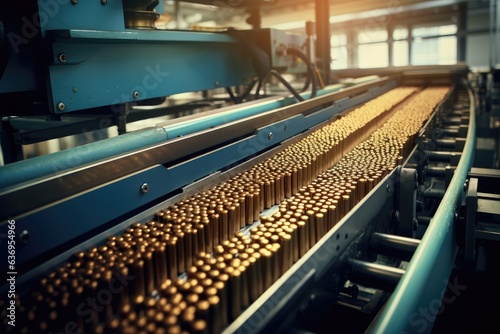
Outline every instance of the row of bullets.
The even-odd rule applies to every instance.
[[[63,330],[68,326],[87,332],[159,333],[195,332],[200,333],[218,333],[266,290],[373,188],[407,154],[412,141],[422,125],[445,95],[448,88],[429,88],[417,94],[397,111],[392,108],[416,92],[417,88],[405,87],[389,92],[357,109],[290,146],[271,158],[206,191],[200,192],[157,213],[155,220],[144,224],[134,223],[122,235],[109,238],[105,245],[75,254],[74,259],[56,270],[43,279],[30,307],[20,306],[29,325],[25,329],[39,332]],[[279,203],[279,210],[270,217],[260,216],[261,211]],[[259,219],[261,223],[250,229],[250,236],[244,236],[239,230]],[[392,117],[382,126],[377,122],[389,112]]]

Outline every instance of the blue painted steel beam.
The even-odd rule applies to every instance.
[[[291,97],[277,99],[272,101],[268,101],[256,104],[249,108],[243,105],[240,107],[236,106],[224,111],[219,112],[216,117],[211,115],[199,117],[172,125],[165,124],[164,128],[167,134],[168,139],[186,135],[192,133],[238,120],[243,118],[252,116],[263,112],[288,106],[296,103],[296,99]],[[337,84],[336,85],[332,85],[318,91],[316,96],[320,96],[332,93],[346,87],[344,84]],[[299,94],[305,99],[309,99],[311,95],[310,91]]]
[[[26,270],[25,266],[30,260],[73,241],[82,236],[99,228],[105,228],[104,224],[124,215],[133,209],[139,208],[164,195],[164,189],[169,186],[171,180],[166,177],[166,168],[157,165],[129,176],[107,184],[69,199],[61,201],[54,205],[23,217],[15,218],[17,234],[27,230],[30,237],[28,243],[16,251],[16,265],[20,273]],[[143,195],[140,189],[145,182],[149,185],[149,191]],[[0,231],[7,233],[6,226],[0,226]]]
[[[317,122],[327,120],[340,111],[339,107],[332,106],[307,117],[300,114],[264,127],[258,130],[254,135],[195,158],[168,168],[158,165],[97,187],[81,194],[63,200],[50,206],[11,219],[16,219],[16,229],[30,231],[30,242],[16,253],[16,262],[20,268],[26,263],[32,260],[34,254],[44,254],[96,229],[113,220],[179,189],[207,175],[279,144],[283,141],[317,124]],[[144,195],[140,193],[140,188],[143,183],[148,183],[150,191]],[[0,233],[6,233],[7,224],[0,224]],[[268,136],[271,131],[273,136]]]
[[[203,130],[264,112],[293,104],[294,98],[280,98],[260,104],[243,105],[233,110],[214,116],[202,118],[170,127],[168,126],[146,129],[128,133],[123,135],[38,157],[10,164],[0,167],[0,190],[51,175],[62,172],[117,155],[164,142],[169,139]],[[317,95],[323,95],[341,89],[344,85],[334,85],[321,90]],[[303,97],[307,98],[311,93],[304,93]]]
[[[67,171],[90,163],[162,142],[167,140],[167,136],[163,128],[151,128],[143,130],[129,133],[124,135],[84,145],[50,154],[29,159],[17,162],[0,167],[0,191],[9,187],[16,186],[44,177]]]
[[[244,53],[236,40],[227,34],[177,31],[104,31],[82,30],[47,31],[47,38],[51,45],[51,62],[49,72],[51,107],[55,113],[67,112],[170,95],[183,92],[240,85],[253,76],[254,72],[250,64],[249,55]],[[333,91],[328,88],[322,94]],[[60,61],[63,54],[65,61]]]
[[[241,85],[255,75],[248,55],[244,54],[238,44],[227,35],[191,32],[143,31],[138,32],[92,31],[57,31],[47,35],[51,48],[52,63],[48,65],[49,95],[49,105],[54,113],[63,113],[105,106],[109,106],[147,99],[168,96],[178,93]]]
[[[442,298],[448,287],[448,280],[455,261],[458,249],[456,242],[454,219],[455,211],[460,204],[464,196],[464,183],[473,162],[476,136],[475,109],[474,97],[469,89],[470,107],[470,117],[466,143],[459,163],[456,169],[450,184],[415,253],[408,265],[406,272],[385,306],[370,328],[369,333],[425,333],[431,332],[434,321],[441,308]],[[452,286],[455,290],[448,293],[461,293],[460,286]]]
[[[27,17],[28,21],[39,28],[44,36],[46,31],[51,30],[66,29],[70,28],[75,29],[104,30],[117,31],[125,30],[124,10],[122,1],[107,1],[105,5],[98,1],[79,1],[73,5],[71,1],[57,0],[38,0],[38,5],[39,25],[35,17]]]
[[[56,41],[71,40],[81,42],[89,41],[100,42],[98,41],[109,42],[113,41],[116,43],[121,41],[142,42],[155,42],[168,43],[181,42],[192,43],[196,42],[205,43],[220,43],[233,44],[238,42],[234,38],[228,34],[217,32],[178,31],[172,30],[128,30],[120,31],[98,30],[69,29],[71,30],[61,30],[47,31],[47,36]]]

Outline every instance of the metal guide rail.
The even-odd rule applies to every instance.
[[[389,331],[430,332],[439,310],[435,305],[440,303],[447,286],[449,278],[458,250],[456,227],[457,210],[464,198],[466,188],[464,186],[467,175],[472,166],[475,147],[476,130],[474,97],[470,89],[463,89],[451,111],[432,119],[430,123],[438,124],[445,129],[451,129],[446,124],[454,123],[458,128],[458,136],[447,140],[442,139],[443,131],[436,128],[427,130],[426,135],[432,141],[423,140],[427,143],[418,148],[409,163],[419,169],[424,176],[434,166],[444,167],[444,172],[439,175],[428,173],[431,186],[420,192],[424,201],[431,197],[438,206],[429,213],[425,204],[421,211],[432,218],[423,217],[420,219],[427,227],[419,246],[416,250],[394,292],[383,309],[369,328],[369,333],[385,333]],[[441,189],[429,195],[428,189],[434,188]],[[418,311],[423,309],[432,310],[424,314]],[[461,131],[464,125],[468,127],[466,131]],[[454,166],[457,160],[459,165]]]
[[[304,328],[304,317],[325,315],[317,310],[338,300],[338,295],[349,295],[355,299],[357,295],[356,290],[361,284],[345,287],[347,281],[364,283],[371,282],[376,290],[392,291],[405,271],[399,268],[402,258],[410,258],[419,243],[410,237],[415,236],[416,228],[416,204],[417,190],[415,186],[419,181],[416,169],[398,166],[381,174],[378,180],[367,181],[375,183],[367,189],[370,194],[357,201],[350,201],[347,205],[351,210],[322,237],[318,237],[314,245],[288,270],[284,270],[277,281],[243,312],[242,316],[228,315],[234,320],[225,332],[269,332],[286,331],[293,327]],[[266,157],[273,156],[283,148],[274,147],[262,156],[248,161],[235,168],[208,178],[186,189],[186,193],[174,196],[90,239],[58,256],[54,257],[23,277],[22,282],[27,283],[40,276],[40,274],[66,261],[69,255],[102,242],[103,238],[113,235],[123,230],[133,222],[148,222],[159,209],[186,197],[185,195],[205,188],[215,180],[227,179],[232,175],[249,167]],[[349,107],[355,104],[349,97],[346,101],[337,102],[333,105],[344,110],[346,103]],[[267,128],[261,128],[256,135],[272,133],[272,140],[278,127],[275,123],[272,132]],[[373,254],[386,254],[389,258],[372,264]],[[412,148],[405,146],[401,148],[407,157]],[[284,131],[290,128],[292,118],[287,120]],[[290,141],[297,143],[303,134]],[[313,114],[325,119],[321,114],[324,110]],[[396,237],[389,234],[399,234],[407,237]],[[448,99],[454,99],[454,93],[449,95]],[[446,108],[442,103],[437,110]],[[293,134],[302,132],[297,128]],[[279,141],[286,139],[280,137]]]
[[[7,220],[16,220],[18,231],[27,231],[17,255],[18,270],[25,272],[57,254],[82,242],[79,238],[86,233],[98,234],[179,193],[183,193],[183,188],[205,178],[211,174],[226,170],[274,147],[278,147],[283,142],[359,104],[367,101],[395,87],[399,79],[389,77],[302,102],[261,113],[159,143],[150,143],[143,147],[106,158],[101,157],[96,161],[73,167],[79,160],[79,153],[90,151],[97,145],[85,145],[70,152],[45,159],[33,159],[32,164],[46,168],[46,163],[54,169],[52,174],[32,179],[23,171],[36,169],[31,165],[23,164],[24,168],[13,171],[16,176],[28,181],[9,186],[0,192],[1,220],[0,233],[6,233]],[[110,152],[115,151],[111,145],[101,142]],[[7,177],[7,171],[0,169],[0,175]],[[145,184],[149,185],[144,192],[141,187]],[[70,216],[72,223],[67,225]],[[162,127],[154,130],[163,131]]]

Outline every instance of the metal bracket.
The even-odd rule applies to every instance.
[[[475,235],[476,215],[478,207],[478,196],[477,198],[478,178],[470,178],[468,183],[468,187],[466,192],[465,205],[465,248],[465,259],[466,265],[469,269],[472,266],[475,258]]]
[[[415,232],[418,225],[416,218],[416,204],[418,180],[417,170],[410,168],[401,168],[399,171],[399,182],[397,187],[396,206],[399,211],[399,219],[398,234],[402,236],[415,237]]]
[[[490,177],[486,170],[475,169],[478,171],[469,174],[469,178],[464,187],[466,187],[466,196],[458,216],[459,232],[461,232],[458,241],[460,246],[464,248],[464,257],[466,268],[472,271],[475,260],[475,255],[476,239],[482,239],[500,241],[500,229],[498,224],[500,213],[498,209],[498,203],[500,196],[496,193],[491,193],[483,192],[485,187],[489,190],[485,184],[493,184],[496,176]],[[471,178],[471,174],[475,176]],[[479,184],[481,180],[481,187]]]
[[[14,136],[17,131],[11,124],[10,118],[6,117],[4,118],[0,118],[0,135],[1,151],[3,155],[4,163],[7,164],[24,159],[23,158],[23,152],[22,147],[15,142]]]

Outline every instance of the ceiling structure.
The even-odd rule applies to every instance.
[[[262,27],[270,27],[287,30],[301,28],[305,21],[315,21],[315,0],[185,0],[183,1],[165,1],[166,8],[174,20],[174,6],[180,6],[184,14],[182,18],[193,23],[210,21],[215,25],[231,26],[235,28],[246,29],[250,27],[245,19],[248,17],[247,8],[259,6],[262,19]],[[469,8],[488,8],[490,0],[330,0],[330,14],[332,23],[361,18],[373,17],[436,8],[451,7],[466,2]],[[188,28],[187,23],[184,28]]]
[[[457,5],[466,2],[469,7],[477,8],[489,6],[489,0],[385,0],[330,0],[330,13],[332,22],[337,22],[341,20],[354,19],[359,17],[368,16],[372,17],[381,15],[394,14],[406,11],[413,11]],[[307,0],[282,0],[271,6],[267,6],[262,11],[262,25],[268,27],[272,26],[275,27],[288,28],[295,22],[315,19],[315,1]]]

